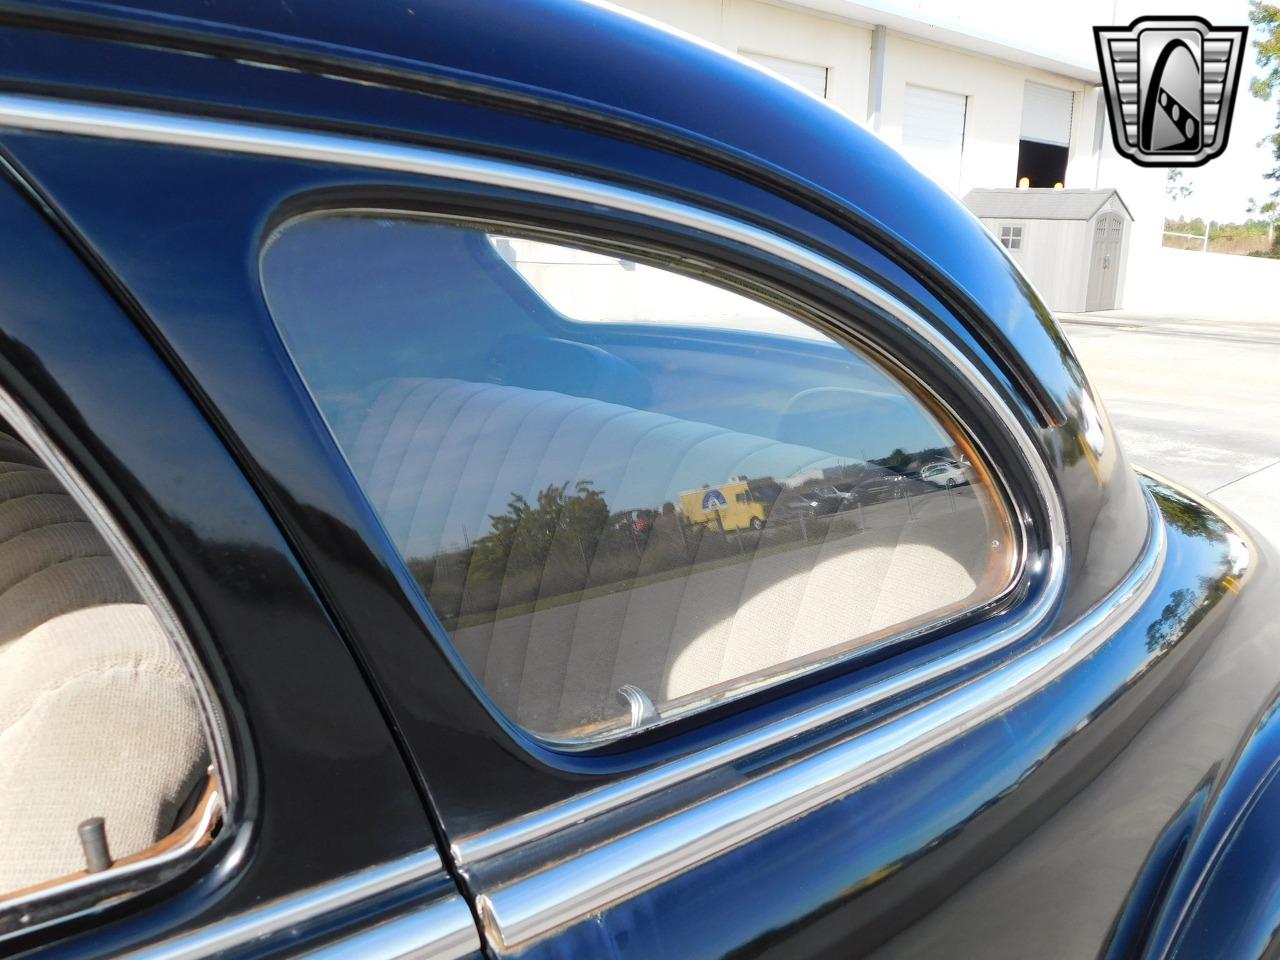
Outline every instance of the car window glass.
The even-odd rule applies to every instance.
[[[0,930],[7,910],[22,911],[31,897],[56,895],[59,886],[99,872],[104,880],[158,858],[169,860],[209,839],[220,807],[205,718],[191,674],[166,631],[94,524],[55,474],[10,427],[0,421]]]
[[[565,316],[580,322],[672,326],[722,327],[739,331],[753,330],[783,336],[821,341],[826,338],[819,331],[794,321],[762,303],[678,273],[610,255],[526,238],[493,236],[490,240],[501,256],[547,304]]]
[[[625,733],[769,683],[985,603],[1009,587],[1015,554],[1006,509],[986,467],[977,465],[960,484],[936,485],[921,473],[930,463],[960,459],[981,463],[954,423],[862,352],[787,313],[707,281],[563,245],[490,236],[479,228],[396,215],[338,212],[290,220],[270,236],[260,262],[265,293],[284,342],[361,487],[467,666],[497,707],[534,734],[556,742],[584,742]],[[556,280],[543,284],[512,249],[534,251],[554,268]],[[579,322],[570,318],[606,314],[626,322]],[[656,287],[637,286],[637,275],[663,278]]]

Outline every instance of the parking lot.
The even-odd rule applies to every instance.
[[[1280,544],[1280,323],[1146,317],[1117,312],[1059,317],[1121,436],[1130,460],[1211,496]]]

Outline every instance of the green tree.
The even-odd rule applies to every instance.
[[[1171,201],[1175,201],[1189,197],[1193,191],[1191,184],[1181,182],[1184,175],[1184,170],[1177,168],[1170,168],[1167,174],[1166,181],[1166,194]]]
[[[594,489],[590,480],[582,480],[574,484],[550,485],[538,493],[532,503],[523,495],[514,492],[504,514],[490,516],[492,530],[475,542],[471,563],[471,575],[482,581],[493,582],[556,570],[566,573],[573,570],[575,585],[585,579],[609,516],[609,509],[602,493]]]
[[[1259,203],[1255,198],[1250,198],[1247,209],[1248,213],[1259,213],[1266,224],[1268,248],[1274,248],[1276,244],[1275,229],[1276,224],[1280,217],[1280,203],[1275,198]]]
[[[1254,28],[1254,44],[1257,64],[1265,72],[1250,83],[1251,94],[1268,102],[1276,90],[1280,88],[1280,5],[1251,0],[1249,19]],[[1280,109],[1277,113],[1276,130],[1261,141],[1269,147],[1277,165],[1265,176],[1278,184],[1265,201],[1258,207],[1257,212],[1275,214],[1277,201],[1280,201]]]

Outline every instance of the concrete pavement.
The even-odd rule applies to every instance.
[[[1150,317],[1120,312],[1059,316],[1060,321],[1115,424],[1130,460],[1211,496],[1280,545],[1280,321],[1232,321],[1211,319]]]

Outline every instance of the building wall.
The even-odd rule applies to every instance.
[[[1032,68],[1002,62],[888,32],[879,134],[890,145],[901,147],[904,95],[908,83],[965,95],[968,99],[959,194],[975,186],[1015,186],[1024,84],[1029,80],[1073,92],[1072,138],[1068,166],[1068,186],[1093,186],[1094,99],[1086,83]],[[858,122],[867,122],[872,27],[751,0],[627,0],[622,6],[739,54],[758,53],[828,67],[828,101]]]
[[[751,0],[626,0],[621,6],[744,56],[756,53],[827,67],[828,71],[827,99],[836,107],[858,122],[865,122],[872,29],[829,17]]]
[[[886,36],[881,110],[876,132],[890,145],[901,148],[904,98],[908,82],[967,96],[965,135],[958,181],[942,184],[962,195],[974,187],[1015,187],[1023,94],[1028,80],[1073,92],[1073,105],[1066,187],[1117,187],[1134,219],[1129,226],[1128,263],[1120,293],[1121,305],[1140,309],[1159,294],[1161,262],[1159,256],[1164,218],[1164,172],[1137,166],[1114,151],[1100,91],[1091,83],[1027,66],[1010,63],[951,46],[937,45],[890,30]],[[619,5],[739,54],[756,53],[828,67],[828,102],[856,121],[867,124],[873,25],[754,0],[621,0]],[[1082,22],[1106,22],[1111,13],[1100,9],[1077,18]],[[1074,40],[1085,27],[1076,24],[1063,29]]]
[[[961,51],[938,46],[890,33],[886,41],[883,111],[879,134],[890,145],[901,146],[904,95],[908,83],[966,95],[968,101],[959,187],[960,196],[975,187],[1015,187],[1024,87],[1027,80],[1073,91],[1073,115],[1067,186],[1093,186],[1092,180],[1076,183],[1072,175],[1087,171],[1087,166],[1078,162],[1072,170],[1072,159],[1091,151],[1091,132],[1082,129],[1093,117],[1081,118],[1081,102],[1087,99],[1083,82],[1022,66],[1007,64]]]
[[[1227,318],[1241,322],[1260,321],[1275,322],[1279,314],[1270,293],[1280,288],[1280,261],[1256,257],[1161,248],[1148,252],[1145,275],[1135,277],[1132,262],[1135,251],[1132,245],[1125,308],[1141,315],[1157,317],[1186,317],[1210,320]],[[1135,292],[1134,281],[1139,279],[1143,285]]]

